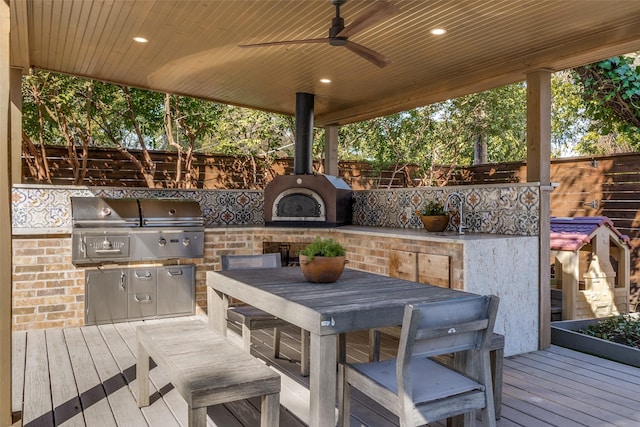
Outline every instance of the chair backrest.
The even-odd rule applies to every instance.
[[[222,270],[254,269],[261,268],[281,268],[281,253],[267,253],[269,254],[247,255],[221,255]]]
[[[465,298],[413,305],[408,305],[405,309],[403,324],[400,340],[399,355],[401,351],[409,356],[427,357],[473,349],[477,350],[484,346],[488,346],[493,329],[498,303],[498,298],[494,296],[476,296],[478,297]]]

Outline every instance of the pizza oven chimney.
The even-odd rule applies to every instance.
[[[314,95],[307,93],[296,93],[295,130],[294,175],[309,175],[313,174],[312,163],[313,130],[314,120]]]

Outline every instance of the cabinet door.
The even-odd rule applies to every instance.
[[[411,281],[418,281],[417,256],[416,252],[398,251],[392,251],[389,255],[389,276]]]
[[[127,307],[128,285],[126,270],[116,269],[110,270],[93,270],[85,272],[85,293],[86,297],[85,324],[90,325],[96,324],[111,323],[126,320],[128,316]]]
[[[156,315],[156,290],[157,284],[155,268],[143,268],[134,268],[129,270],[128,312],[129,319],[138,319],[146,317],[151,317]]]
[[[418,281],[422,283],[426,283],[441,287],[450,288],[450,257],[446,255],[439,255],[422,253],[418,253]]]
[[[157,269],[158,278],[157,297],[157,312],[158,316],[177,314],[193,314],[195,311],[195,265],[162,266]]]

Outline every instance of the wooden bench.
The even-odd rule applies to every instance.
[[[492,378],[494,393],[494,402],[496,419],[501,418],[502,388],[503,377],[504,351],[505,339],[504,335],[493,333],[491,339],[489,348],[490,352]],[[372,329],[369,333],[369,361],[371,362],[379,360],[380,338],[380,333],[390,335],[399,339],[401,329],[398,325],[384,328]],[[464,361],[460,361],[457,363],[464,363]]]
[[[138,406],[143,407],[149,405],[149,356],[155,361],[189,405],[189,426],[207,426],[207,406],[261,396],[261,427],[279,426],[279,395],[281,387],[280,375],[255,358],[243,351],[224,337],[208,328],[205,323],[195,320],[141,326],[137,328],[138,354],[137,358]]]

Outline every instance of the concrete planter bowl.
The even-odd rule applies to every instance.
[[[313,283],[332,283],[337,281],[343,273],[347,261],[345,256],[328,257],[320,256],[316,256],[310,261],[307,256],[300,254],[299,258],[301,270],[306,280]]]
[[[630,347],[577,332],[579,330],[585,329],[590,325],[597,323],[604,319],[585,319],[581,320],[574,320],[551,322],[551,342],[556,345],[633,366],[640,367],[640,349]]]
[[[431,232],[440,232],[444,231],[447,227],[449,222],[449,215],[423,215],[418,212],[415,212],[421,220],[426,231]]]

